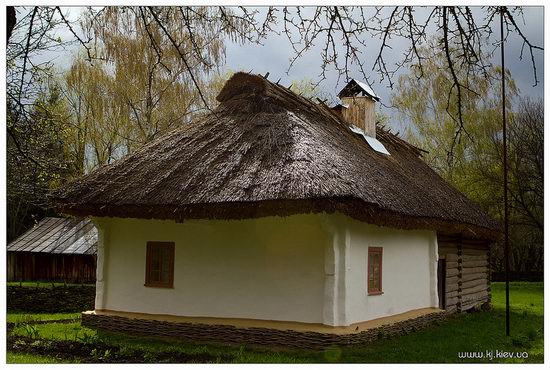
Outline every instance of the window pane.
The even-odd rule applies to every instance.
[[[377,291],[381,291],[381,260],[382,254],[378,251],[369,251],[368,256],[368,287],[369,291],[375,292]]]
[[[156,282],[160,281],[160,270],[156,269],[154,269],[150,271],[150,280],[154,282]]]
[[[174,245],[173,243],[163,242],[156,243],[151,241],[147,246],[147,255],[148,259],[147,264],[147,268],[146,283],[161,284],[160,286],[168,286],[171,282],[171,278],[173,275],[173,261]]]
[[[152,254],[152,263],[151,267],[156,270],[160,269],[160,264],[159,253],[158,255],[159,248],[152,248],[151,252]]]
[[[160,269],[163,270],[163,271],[168,269],[169,268],[168,263],[168,248],[166,247],[160,249],[160,263],[161,261]]]
[[[164,283],[168,283],[169,281],[169,271],[165,270],[163,270],[161,274],[161,281]]]

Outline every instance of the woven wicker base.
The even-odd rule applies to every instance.
[[[321,350],[333,346],[345,346],[365,344],[381,338],[404,334],[424,328],[434,323],[445,319],[448,313],[444,311],[440,311],[393,323],[351,334],[343,334],[323,333],[310,331],[304,332],[257,327],[251,328],[241,328],[229,325],[215,325],[181,322],[172,322],[131,318],[113,315],[99,315],[91,312],[83,313],[82,318],[82,325],[90,328],[110,331],[121,332],[142,336],[170,337],[176,339],[210,343],[277,347]]]

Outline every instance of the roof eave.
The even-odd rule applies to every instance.
[[[434,230],[442,233],[463,235],[464,237],[496,241],[502,239],[502,232],[496,221],[494,227],[487,227],[463,222],[427,217],[420,217],[382,209],[375,205],[353,198],[314,198],[316,199],[268,200],[249,202],[236,202],[195,204],[178,206],[172,205],[84,205],[77,204],[57,206],[58,210],[64,213],[82,217],[109,217],[171,220],[179,222],[190,219],[236,220],[275,216],[289,216],[297,214],[320,213],[341,213],[359,221],[380,226],[402,229],[409,229]]]

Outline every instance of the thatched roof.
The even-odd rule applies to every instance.
[[[8,245],[7,252],[25,252],[40,253],[63,254],[80,254],[92,255],[96,253],[98,237],[97,230],[89,219],[46,217],[37,224]]]
[[[494,239],[499,235],[497,223],[461,193],[444,181],[422,161],[419,150],[393,134],[379,128],[376,136],[392,154],[388,156],[373,151],[362,137],[352,132],[339,115],[322,104],[317,104],[295,94],[286,88],[255,75],[236,73],[226,84],[216,99],[221,103],[212,113],[190,124],[184,125],[162,136],[121,160],[103,167],[57,190],[52,196],[52,201],[61,212],[81,216],[107,216],[182,220],[187,219],[233,219],[315,212],[340,212],[360,220],[379,225],[410,229],[433,229],[447,233],[460,233],[470,236]]]

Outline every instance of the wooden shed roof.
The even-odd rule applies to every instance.
[[[221,103],[213,112],[190,124],[183,125],[151,142],[121,160],[101,168],[60,188],[52,194],[51,200],[60,211],[80,217],[99,216],[168,219],[180,221],[186,219],[235,219],[304,213],[338,212],[372,224],[408,229],[425,229],[464,234],[471,237],[495,239],[500,235],[499,224],[460,192],[447,183],[420,158],[421,151],[388,131],[378,128],[377,137],[392,155],[380,154],[373,150],[360,135],[355,134],[341,116],[323,104],[317,104],[294,93],[289,89],[256,75],[236,73],[226,84],[216,99]]]
[[[95,254],[97,250],[97,245],[98,237],[97,230],[93,224],[89,219],[46,217],[37,224],[7,246],[8,252],[28,252],[41,253],[64,254]]]

